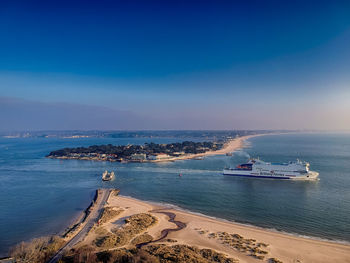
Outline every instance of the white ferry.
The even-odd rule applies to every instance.
[[[296,162],[282,163],[273,163],[265,162],[259,159],[250,159],[247,163],[239,165],[235,168],[225,168],[223,172],[224,175],[237,176],[242,176],[260,178],[284,179],[303,180],[314,180],[318,178],[319,173],[314,171],[309,171],[309,163],[298,160]]]

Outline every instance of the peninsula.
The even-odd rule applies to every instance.
[[[250,263],[323,262],[349,262],[350,245],[311,239],[225,221],[183,211],[162,205],[147,202],[119,195],[119,190],[113,189],[99,189],[96,193],[95,199],[76,224],[61,236],[46,238],[39,238],[19,244],[11,250],[10,255],[19,262],[79,263],[84,262],[148,262],[161,263],[184,262]]]
[[[202,154],[209,151],[216,151],[222,149],[224,143],[208,142],[199,142],[185,141],[185,142],[166,144],[145,143],[144,145],[121,145],[116,146],[111,144],[105,145],[95,145],[87,147],[67,148],[51,152],[47,157],[51,158],[66,159],[93,160],[97,161],[126,162],[137,162],[154,161],[167,160],[192,154]]]
[[[233,138],[235,139],[229,138],[226,142],[222,141],[216,142],[198,142],[188,141],[165,144],[146,143],[143,145],[130,145],[116,146],[111,144],[105,145],[95,145],[87,147],[65,148],[51,152],[45,157],[55,159],[67,159],[86,160],[99,161],[122,162],[163,162],[190,159],[201,159],[206,156],[215,155],[222,155],[231,153],[243,147],[243,142],[247,139],[268,134],[254,134]]]

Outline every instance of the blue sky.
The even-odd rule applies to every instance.
[[[350,1],[93,1],[0,1],[0,121],[5,124],[2,130],[29,129],[231,129],[350,129],[350,37]],[[93,116],[85,112],[95,112]]]

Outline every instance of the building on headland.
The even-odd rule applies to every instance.
[[[149,155],[147,159],[150,160],[158,160],[167,159],[171,157],[170,155],[163,153],[158,153],[160,154]]]
[[[148,155],[147,158],[147,160],[157,160],[157,159],[156,155]]]
[[[173,152],[172,155],[176,157],[178,157],[186,154],[184,153],[186,152],[181,151],[183,152]]]
[[[130,158],[132,159],[130,160],[137,161],[143,161],[147,159],[146,156],[147,158],[146,154],[142,153],[134,153],[136,154],[132,154]]]

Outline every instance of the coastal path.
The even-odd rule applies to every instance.
[[[86,236],[96,222],[98,221],[103,210],[104,205],[105,205],[112,190],[113,189],[100,189],[97,199],[95,203],[91,212],[86,219],[84,225],[80,231],[70,240],[56,253],[56,255],[51,258],[48,262],[49,263],[55,263],[60,259],[61,259],[65,251],[66,251],[72,248],[78,243],[82,241]]]

